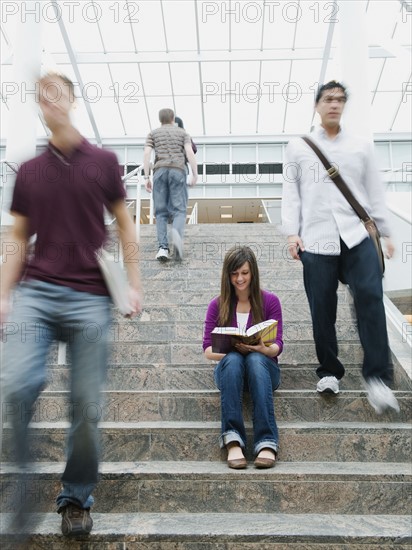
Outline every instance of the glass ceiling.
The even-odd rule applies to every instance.
[[[341,78],[339,47],[339,3],[323,0],[278,1],[132,0],[61,0],[36,2],[36,16],[42,25],[43,45],[42,70],[58,70],[76,82],[77,107],[74,114],[75,123],[84,135],[99,142],[112,139],[141,141],[151,129],[158,126],[158,110],[170,106],[183,120],[188,131],[195,137],[249,137],[277,136],[308,131],[312,123],[314,92],[323,67],[326,71],[324,81]],[[358,2],[366,12],[369,53],[368,80],[374,133],[410,132],[412,113],[411,50],[412,2],[396,0],[344,0]],[[12,81],[14,29],[17,18],[34,16],[24,12],[28,2],[8,2],[2,0],[1,29],[1,78],[3,84]],[[2,86],[1,119],[1,136],[6,137],[10,99]],[[45,129],[39,120],[38,137],[46,136]],[[333,29],[329,57],[326,38]]]

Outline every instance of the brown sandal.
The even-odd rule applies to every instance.
[[[247,468],[247,462],[245,458],[238,458],[240,459],[235,459],[229,460],[228,458],[227,463],[228,467],[234,469],[243,469]]]
[[[262,457],[257,456],[254,462],[255,467],[259,469],[266,469],[274,467],[276,460],[276,455],[273,450],[272,452],[274,453],[274,458]]]

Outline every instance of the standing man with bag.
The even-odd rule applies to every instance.
[[[389,408],[399,411],[397,400],[389,387],[392,381],[385,313],[383,303],[382,270],[376,249],[363,223],[333,180],[337,170],[355,198],[375,222],[380,233],[385,239],[387,259],[395,252],[389,236],[383,188],[373,156],[372,146],[365,140],[348,134],[339,124],[347,99],[346,88],[340,83],[332,81],[319,88],[315,103],[322,124],[310,134],[310,139],[334,167],[328,173],[314,150],[302,138],[294,139],[287,146],[284,165],[284,181],[282,205],[282,226],[292,258],[302,261],[305,288],[311,312],[316,350],[319,362],[317,392],[339,394],[339,382],[346,372],[339,359],[336,332],[337,290],[339,281],[348,284],[353,295],[364,358],[362,372],[369,402],[379,415]]]

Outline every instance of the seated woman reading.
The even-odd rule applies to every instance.
[[[277,359],[283,349],[282,332],[282,315],[280,302],[277,296],[260,288],[257,260],[251,248],[236,246],[228,251],[225,257],[222,270],[220,295],[211,301],[207,311],[204,330],[203,347],[207,359],[218,361],[214,373],[215,382],[221,393],[221,428],[220,447],[228,449],[227,463],[229,468],[242,469],[247,467],[247,462],[243,452],[246,446],[246,434],[242,411],[242,398],[244,390],[248,390],[253,403],[254,465],[258,468],[270,468],[274,466],[278,449],[278,432],[274,411],[273,393],[280,385],[280,371]],[[245,329],[269,319],[278,320],[277,333],[274,341],[265,344],[262,339],[255,346],[237,342],[231,351],[225,354],[214,352],[212,348],[212,331],[217,327],[238,327]]]

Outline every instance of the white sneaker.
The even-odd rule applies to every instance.
[[[321,378],[317,384],[317,388],[316,388],[319,393],[329,393],[338,394],[339,392],[339,381],[336,377],[332,376],[328,376]]]
[[[169,260],[169,253],[168,249],[163,248],[159,248],[159,249],[156,255],[156,259],[163,262]]]
[[[364,386],[367,393],[367,397],[370,404],[378,415],[382,414],[386,409],[391,408],[395,410],[398,414],[400,412],[400,408],[398,402],[390,388],[384,384],[382,380],[378,378],[372,378],[364,382]]]
[[[183,244],[182,239],[180,235],[176,229],[172,228],[171,233],[171,238],[173,245],[174,249],[174,253],[175,259],[180,262],[183,258]]]

